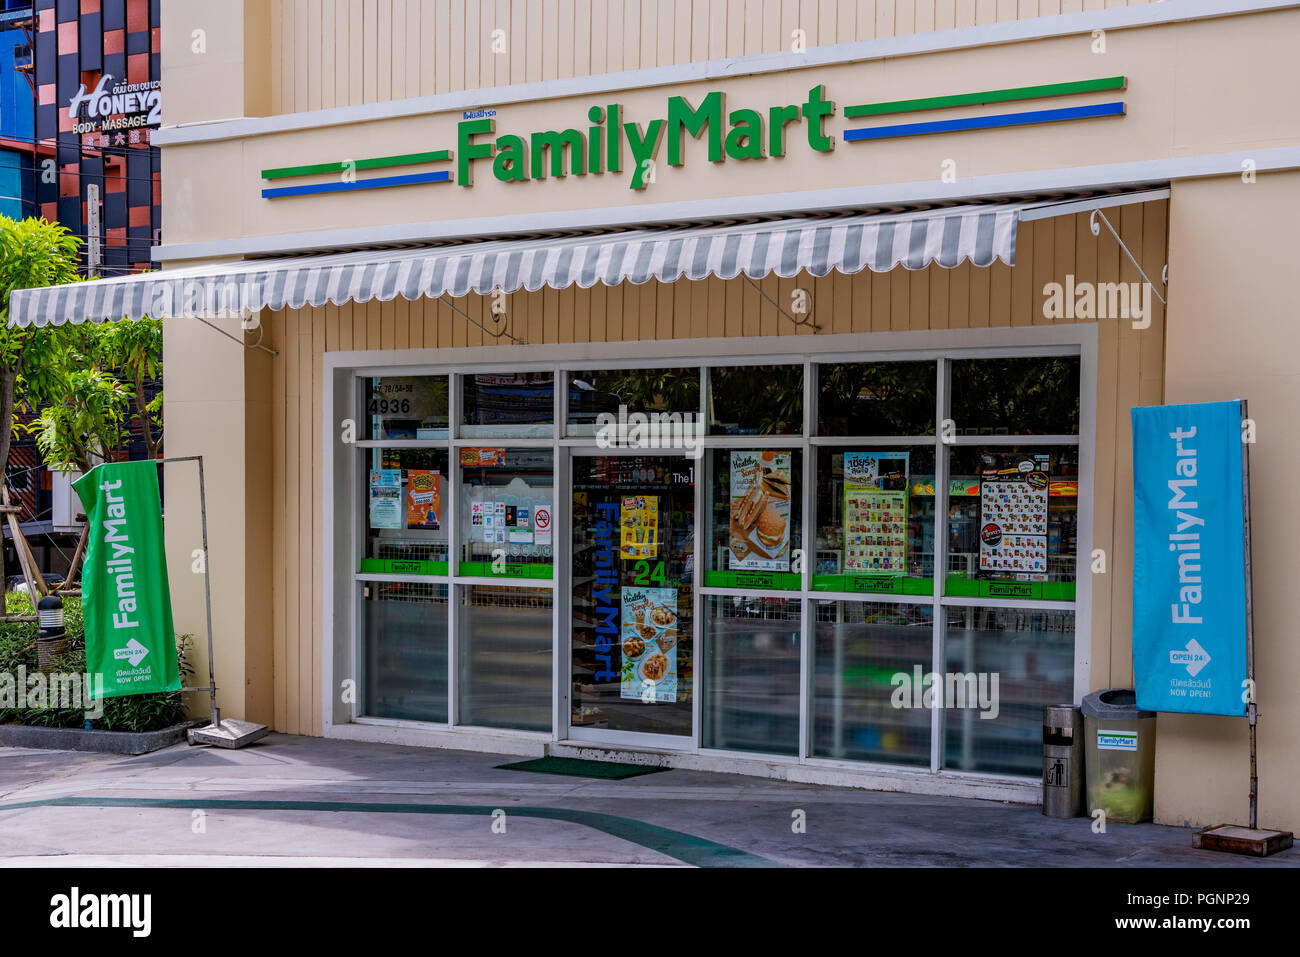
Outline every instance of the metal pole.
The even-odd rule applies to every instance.
[[[196,462],[198,466],[200,493],[201,526],[205,595],[209,682],[207,689],[194,688],[182,690],[208,690],[210,695],[211,720],[214,726],[220,726],[220,716],[216,701],[216,691],[214,663],[210,576],[208,561],[208,543],[206,517],[206,503],[203,455],[167,457],[154,460],[159,464],[192,461]]]
[[[1249,828],[1257,829],[1258,782],[1257,775],[1257,715],[1255,685],[1252,578],[1250,488],[1249,461],[1249,442],[1242,440],[1244,544],[1247,680],[1247,712],[1249,728],[1250,768],[1249,803]],[[1242,399],[1240,405],[1243,430],[1248,416],[1248,400]]]

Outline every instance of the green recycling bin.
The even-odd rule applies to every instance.
[[[1135,691],[1111,688],[1089,694],[1083,700],[1085,759],[1088,807],[1091,816],[1099,809],[1104,810],[1107,822],[1136,823],[1151,820],[1153,815],[1156,713],[1137,709]]]

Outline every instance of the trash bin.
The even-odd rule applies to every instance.
[[[1156,713],[1136,708],[1136,696],[1133,690],[1109,689],[1084,696],[1083,705],[1087,794],[1089,813],[1103,808],[1108,822],[1135,823],[1151,820],[1153,811]]]
[[[1057,818],[1071,818],[1080,816],[1083,812],[1083,720],[1080,709],[1070,704],[1044,707],[1043,724],[1043,791],[1042,814]]]

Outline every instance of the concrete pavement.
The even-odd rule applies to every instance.
[[[734,775],[673,770],[616,781],[504,771],[493,766],[519,760],[507,756],[275,735],[238,752],[177,746],[139,757],[0,749],[0,864],[14,866],[178,865],[593,866],[1176,866],[1273,868],[1300,866],[1300,852],[1294,849],[1264,861],[1193,850],[1188,828],[1112,824],[1104,835],[1091,832],[1091,819],[1049,820],[1035,808],[987,801],[808,786]],[[801,833],[793,825],[801,815],[807,826]]]

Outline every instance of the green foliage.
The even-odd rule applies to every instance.
[[[28,431],[35,433],[37,442],[47,464],[56,468],[89,470],[92,458],[105,459],[110,451],[122,445],[127,437],[126,426],[128,405],[132,392],[112,375],[94,367],[82,367],[70,362],[64,371],[62,394],[44,409]]]
[[[27,341],[37,333],[32,328],[11,330],[8,326],[9,296],[12,290],[77,282],[79,240],[63,226],[34,218],[15,220],[0,215],[0,320],[0,359],[5,367],[13,367],[21,357]]]
[[[156,692],[148,694],[109,698],[104,701],[103,715],[91,723],[93,727],[107,730],[137,732],[157,730],[175,725],[186,718],[186,706],[181,692]],[[28,676],[39,672],[36,645],[39,628],[35,622],[0,622],[0,670],[17,678],[19,665],[25,666]],[[0,708],[0,724],[7,723],[47,727],[80,728],[84,726],[85,714],[80,708],[16,708]],[[68,597],[64,599],[65,629],[69,637],[70,650],[57,661],[56,671],[83,674],[86,666],[82,606],[80,598]],[[5,595],[6,614],[11,615],[33,615],[32,603],[26,595],[16,592]],[[176,636],[183,684],[194,673],[187,659],[192,646],[192,635]]]

